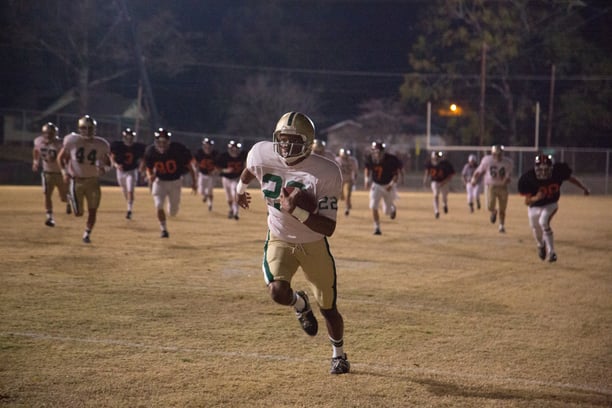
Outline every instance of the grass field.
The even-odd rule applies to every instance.
[[[339,273],[339,308],[346,320],[345,349],[353,366],[350,375],[328,375],[331,348],[324,330],[311,339],[302,332],[291,309],[274,304],[268,297],[260,267],[266,228],[264,206],[255,190],[252,210],[242,211],[240,221],[229,220],[221,190],[216,191],[215,211],[209,213],[199,198],[184,191],[180,215],[169,220],[170,239],[160,239],[151,199],[145,189],[137,190],[134,220],[125,220],[125,204],[119,189],[105,186],[98,221],[89,246],[80,242],[85,220],[64,214],[56,196],[56,228],[45,227],[42,194],[39,187],[0,187],[0,406],[13,407],[397,407],[401,406],[436,407],[612,407],[612,198],[564,195],[553,224],[559,261],[553,265],[538,259],[520,196],[511,197],[505,235],[497,232],[484,210],[469,215],[463,194],[450,194],[450,213],[434,220],[430,193],[401,193],[396,220],[383,219],[382,236],[373,236],[366,192],[357,191],[351,216],[339,215],[338,227],[330,242]],[[299,272],[293,287],[308,289]]]

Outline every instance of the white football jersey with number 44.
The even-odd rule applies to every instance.
[[[336,220],[338,204],[338,199],[341,193],[342,177],[339,168],[335,162],[321,156],[311,154],[306,159],[295,165],[290,166],[275,152],[273,143],[269,141],[263,141],[254,145],[247,156],[247,169],[255,175],[260,184],[263,197],[266,201],[268,213],[268,227],[273,235],[283,240],[294,243],[304,243],[316,241],[322,239],[323,235],[312,230],[291,215],[280,210],[280,197],[282,188],[290,186],[303,189],[308,193],[314,195],[318,204],[317,213],[328,218]]]

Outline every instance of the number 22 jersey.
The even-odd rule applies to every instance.
[[[305,190],[309,194],[315,195],[318,206],[317,213],[330,219],[336,220],[338,199],[342,186],[342,178],[339,167],[332,161],[324,157],[312,154],[302,161],[292,166],[287,165],[283,159],[275,152],[273,143],[269,141],[262,141],[254,145],[247,156],[247,169],[255,175],[260,184],[263,196],[267,204],[268,216],[268,226],[271,234],[285,241],[295,243],[305,243],[312,242],[322,239],[323,235],[312,230],[291,215],[280,210],[280,195],[283,187],[291,186]]]

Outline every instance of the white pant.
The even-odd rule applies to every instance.
[[[213,176],[209,174],[207,175],[198,172],[198,193],[204,196],[211,196],[214,184],[214,180]]]
[[[163,210],[164,206],[165,198],[168,197],[168,211],[171,216],[177,215],[179,208],[181,195],[182,179],[180,178],[176,180],[166,181],[157,179],[153,182],[152,191],[155,207],[158,210]]]
[[[397,191],[395,185],[388,190],[387,189],[386,185],[381,185],[373,182],[370,190],[370,194],[369,209],[378,209],[380,204],[381,200],[383,201],[383,210],[386,215],[390,215],[394,208],[394,202],[397,197]]]
[[[546,245],[548,253],[554,252],[554,246],[553,233],[550,224],[552,218],[558,210],[558,203],[556,202],[542,206],[533,206],[528,208],[528,216],[530,227],[532,228],[532,232],[538,246],[541,247]]]
[[[468,204],[477,202],[479,200],[479,196],[481,192],[481,184],[472,185],[468,180],[466,186],[467,200]]]
[[[134,169],[126,171],[124,171],[117,169],[116,171],[117,181],[119,185],[122,189],[125,194],[129,192],[134,192],[135,186],[137,185],[138,177],[138,169]]]

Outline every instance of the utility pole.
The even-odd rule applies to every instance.
[[[149,108],[150,123],[152,130],[156,130],[158,126],[158,113],[148,75],[145,65],[144,56],[137,34],[135,21],[132,20],[125,0],[121,0],[118,2],[127,21],[131,32],[136,60],[145,94],[146,101]]]
[[[553,108],[554,102],[554,90],[555,86],[556,66],[555,64],[552,64],[551,71],[550,93],[549,98],[549,104],[547,124],[547,134],[546,143],[547,147],[551,147],[552,129]]]
[[[484,145],[485,128],[485,100],[486,78],[486,61],[487,45],[484,41],[482,46],[481,67],[481,77],[480,86],[481,90],[480,97],[479,130],[479,145],[482,146]]]

